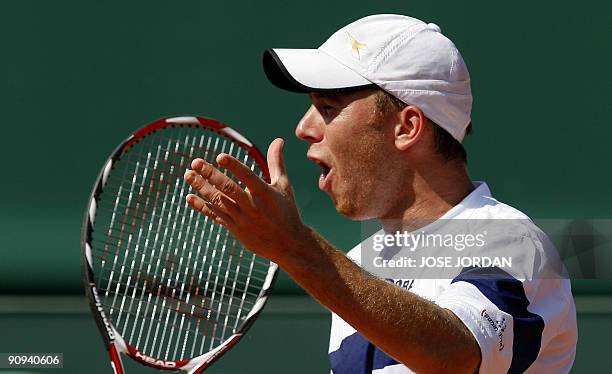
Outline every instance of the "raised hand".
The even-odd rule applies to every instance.
[[[297,207],[292,187],[289,181],[282,155],[284,141],[278,137],[270,144],[267,155],[268,166],[270,170],[271,183],[267,183],[254,174],[247,166],[228,154],[219,154],[216,160],[219,166],[228,170],[247,187],[244,189],[214,166],[199,158],[191,161],[192,170],[187,170],[184,177],[197,194],[186,195],[187,203],[195,210],[208,216],[228,228],[243,245],[250,250],[275,262],[282,261],[283,256],[291,255],[286,245],[301,235],[306,235],[307,228],[302,222]]]

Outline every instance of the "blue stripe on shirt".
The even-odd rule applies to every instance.
[[[511,365],[507,373],[511,374],[525,372],[537,358],[541,345],[542,333],[545,325],[542,317],[527,310],[529,303],[524,290],[522,282],[514,278],[508,273],[497,267],[482,268],[476,267],[465,268],[451,283],[462,281],[467,282],[477,287],[481,293],[501,310],[513,316],[513,353]]]
[[[329,354],[330,358],[331,368],[334,374],[369,374],[374,370],[381,369],[388,366],[399,364],[398,362],[376,347],[368,341],[360,334],[357,332],[342,340],[341,344],[338,350]]]

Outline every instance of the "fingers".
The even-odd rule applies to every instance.
[[[197,196],[193,194],[187,194],[186,200],[190,207],[196,211],[201,212],[215,221],[225,226],[230,226],[234,223],[231,217],[227,214],[215,208],[212,204]]]
[[[216,161],[222,167],[228,170],[252,192],[259,192],[263,190],[266,185],[266,183],[260,178],[248,167],[230,155],[223,153],[218,155]]]
[[[185,177],[186,181],[199,191],[200,187],[204,184],[214,186],[219,191],[240,205],[247,203],[248,199],[247,193],[235,182],[230,178],[219,171],[212,165],[199,158],[192,161],[191,165],[194,172],[200,175],[203,178],[197,178],[188,175],[189,173],[189,171],[186,172]],[[197,185],[191,184],[190,180],[193,181]],[[189,176],[191,180],[186,179]]]
[[[284,179],[286,179],[286,170],[285,165],[282,154],[284,140],[280,138],[276,138],[270,145],[268,149],[267,158],[268,165],[270,170],[271,182],[272,186],[277,184]]]
[[[216,212],[222,212],[227,215],[238,214],[240,209],[234,200],[227,196],[225,193],[214,187],[194,170],[187,170],[184,177],[185,181],[191,185],[198,194],[208,202],[209,208],[213,208]]]

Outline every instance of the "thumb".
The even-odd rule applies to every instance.
[[[283,179],[287,180],[286,170],[284,160],[282,154],[284,142],[283,138],[276,138],[270,145],[268,149],[267,156],[267,161],[270,172],[271,184],[275,185]]]

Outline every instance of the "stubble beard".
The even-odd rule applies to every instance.
[[[357,141],[341,151],[351,155],[350,161],[344,163],[345,167],[336,172],[338,188],[335,192],[332,187],[332,199],[338,212],[351,220],[362,220],[376,218],[384,214],[389,202],[389,189],[393,185],[388,183],[391,175],[394,171],[384,150],[388,147],[385,137],[384,128],[381,123],[382,119],[375,114],[362,132],[355,135]]]

